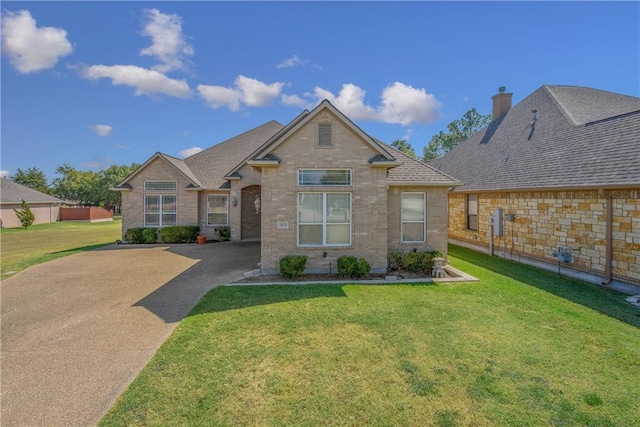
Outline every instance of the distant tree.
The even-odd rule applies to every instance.
[[[99,202],[99,196],[96,192],[98,177],[96,173],[91,171],[81,171],[77,170],[65,162],[63,165],[58,167],[56,171],[61,177],[55,178],[52,185],[52,191],[54,195],[62,199],[76,202],[82,205],[98,206]]]
[[[136,163],[132,163],[130,166],[124,165],[113,165],[108,168],[98,173],[98,176],[96,192],[98,195],[100,205],[107,206],[121,206],[121,192],[110,190],[113,188],[139,167],[140,165]]]
[[[22,224],[22,228],[26,229],[33,224],[35,220],[35,216],[27,203],[23,198],[21,204],[21,209],[13,209],[16,215]]]
[[[33,167],[23,170],[18,167],[16,174],[12,178],[13,181],[17,183],[41,192],[46,194],[50,194],[50,189],[47,183],[47,180],[45,175],[40,169]]]
[[[411,145],[410,143],[405,140],[394,140],[391,144],[391,146],[402,152],[408,156],[413,158],[417,157],[414,149]]]
[[[426,161],[437,158],[442,156],[455,147],[461,142],[467,139],[491,122],[491,115],[480,115],[474,107],[468,111],[459,119],[452,122],[447,125],[448,133],[441,131],[432,137],[431,141],[424,147],[423,154],[423,160]]]

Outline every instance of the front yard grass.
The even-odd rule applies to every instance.
[[[160,425],[164,426],[225,425],[330,425],[539,426],[543,425],[638,426],[640,391],[637,382],[640,365],[640,312],[625,303],[622,295],[553,274],[451,246],[450,263],[482,280],[476,283],[393,285],[236,286],[215,288],[194,308],[101,422],[101,426]]]
[[[0,229],[0,248],[1,262],[0,273],[4,279],[10,276],[9,271],[13,274],[33,265],[103,246],[112,243],[121,238],[121,219],[111,221],[89,223],[68,221],[34,225],[26,229],[16,228]]]

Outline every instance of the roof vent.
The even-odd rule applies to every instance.
[[[512,93],[506,93],[506,86],[498,87],[498,93],[492,97],[493,103],[493,108],[492,121],[503,115],[507,113],[511,107],[512,99]]]

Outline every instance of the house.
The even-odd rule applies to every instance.
[[[491,245],[494,253],[507,258],[527,262],[597,283],[611,284],[622,288],[626,285],[640,285],[640,98],[584,87],[560,86],[542,86],[511,109],[512,94],[501,88],[493,98],[493,122],[442,157],[428,163],[440,170],[455,177],[465,183],[450,193],[448,234],[451,242],[485,250]]]
[[[263,274],[277,273],[280,258],[289,255],[307,255],[307,272],[336,272],[336,258],[346,255],[366,258],[374,272],[386,272],[389,252],[397,250],[438,250],[446,256],[447,191],[460,183],[453,178],[409,157],[369,136],[326,99],[311,111],[304,111],[285,126],[271,121],[182,160],[158,152],[116,187],[122,192],[123,234],[130,227],[161,227],[173,225],[199,225],[203,234],[215,239],[218,227],[230,226],[231,240],[259,239],[261,243],[261,269]]]
[[[7,179],[0,179],[0,226],[4,228],[21,227],[21,223],[13,209],[21,209],[21,203],[24,199],[35,216],[34,224],[48,223],[59,221],[60,217],[60,206],[65,202],[57,198],[40,192]]]

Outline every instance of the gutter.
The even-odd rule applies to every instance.
[[[613,246],[613,196],[611,191],[601,190],[606,199],[605,216],[606,225],[605,236],[606,247],[605,262],[605,280],[602,284],[606,286],[610,285],[612,281],[612,268]]]

